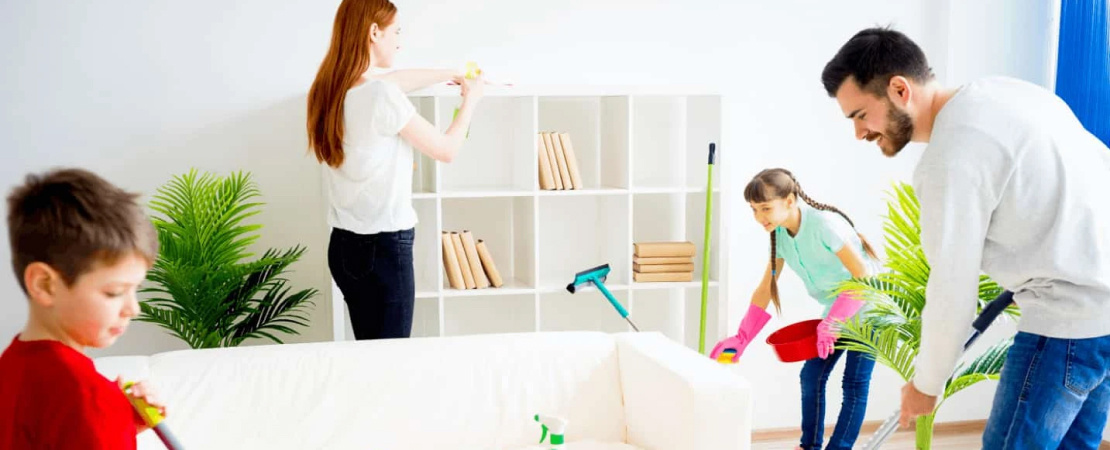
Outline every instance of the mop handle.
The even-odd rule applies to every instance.
[[[987,305],[973,323],[973,330],[962,348],[965,353],[978,338],[990,325],[1013,301],[1013,292],[1005,291]],[[891,414],[864,446],[864,450],[875,450],[888,439],[898,426],[901,413],[900,407]]]
[[[622,317],[627,319],[628,315],[628,311],[619,303],[601,281],[593,281],[593,283],[602,293],[606,298],[619,313]]]
[[[700,313],[699,331],[698,352],[704,355],[705,351],[706,320],[708,293],[708,284],[710,261],[710,247],[712,195],[712,191],[713,167],[715,163],[716,144],[711,142],[709,145],[707,175],[706,202],[704,228],[704,237],[702,271],[702,281]]]
[[[168,450],[184,450],[184,446],[179,442],[175,435],[171,432],[162,415],[158,410],[141,398],[131,396],[128,389],[136,383],[132,382],[126,382],[123,387],[124,393],[129,401],[146,424],[153,430],[163,443]]]
[[[168,450],[184,450],[184,446],[178,441],[175,435],[171,432],[166,424],[162,423],[157,426],[153,427],[153,430],[164,444]]]

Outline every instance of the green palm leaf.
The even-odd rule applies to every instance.
[[[912,379],[914,371],[913,363],[918,351],[915,341],[911,340],[907,341],[904,336],[905,330],[898,325],[878,326],[867,321],[855,320],[850,320],[840,325],[840,332],[841,340],[837,347],[858,352],[868,355],[878,363],[893,369],[904,380]]]
[[[235,172],[223,178],[192,170],[172,179],[157,191],[150,203],[151,209],[159,214],[152,218],[161,243],[159,257],[146,277],[151,285],[142,291],[153,295],[141,303],[142,311],[138,320],[157,324],[193,348],[206,348],[238,345],[248,338],[266,338],[281,343],[277,333],[297,334],[297,327],[308,327],[305,311],[318,291],[309,289],[292,292],[283,276],[286,270],[304,254],[305,248],[298,246],[285,250],[267,249],[259,259],[250,261],[250,247],[257,242],[261,225],[245,223],[260,212],[261,203],[253,200],[261,194],[247,172]]]
[[[1005,362],[1006,355],[1012,344],[1012,338],[1008,338],[994,345],[968,365],[959,370],[957,375],[947,383],[944,396],[946,398],[980,381],[998,379]]]

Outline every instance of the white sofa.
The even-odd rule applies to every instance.
[[[375,341],[272,345],[220,349],[175,351],[147,356],[102,357],[94,360],[99,371],[109,378],[148,379],[156,386],[169,409],[167,423],[187,449],[282,449],[437,450],[482,449],[539,450],[540,426],[532,419],[535,414],[557,415],[568,419],[566,450],[749,450],[751,414],[748,382],[714,362],[656,333],[547,332]],[[140,450],[165,448],[149,430],[139,436]]]

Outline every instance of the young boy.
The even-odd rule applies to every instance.
[[[122,380],[110,381],[97,372],[91,359],[83,353],[86,347],[104,348],[113,344],[140,310],[135,293],[158,254],[157,234],[132,194],[122,190],[94,174],[80,169],[66,169],[30,176],[8,196],[8,228],[14,272],[29,302],[29,315],[26,325],[0,356],[0,449],[135,449],[137,433],[146,428],[121,389]],[[141,382],[131,387],[131,394],[165,410]]]

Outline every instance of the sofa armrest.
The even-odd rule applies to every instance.
[[[623,333],[616,335],[626,418],[628,443],[649,450],[749,450],[751,443],[751,412],[749,383],[720,364],[665,337],[661,333]]]

